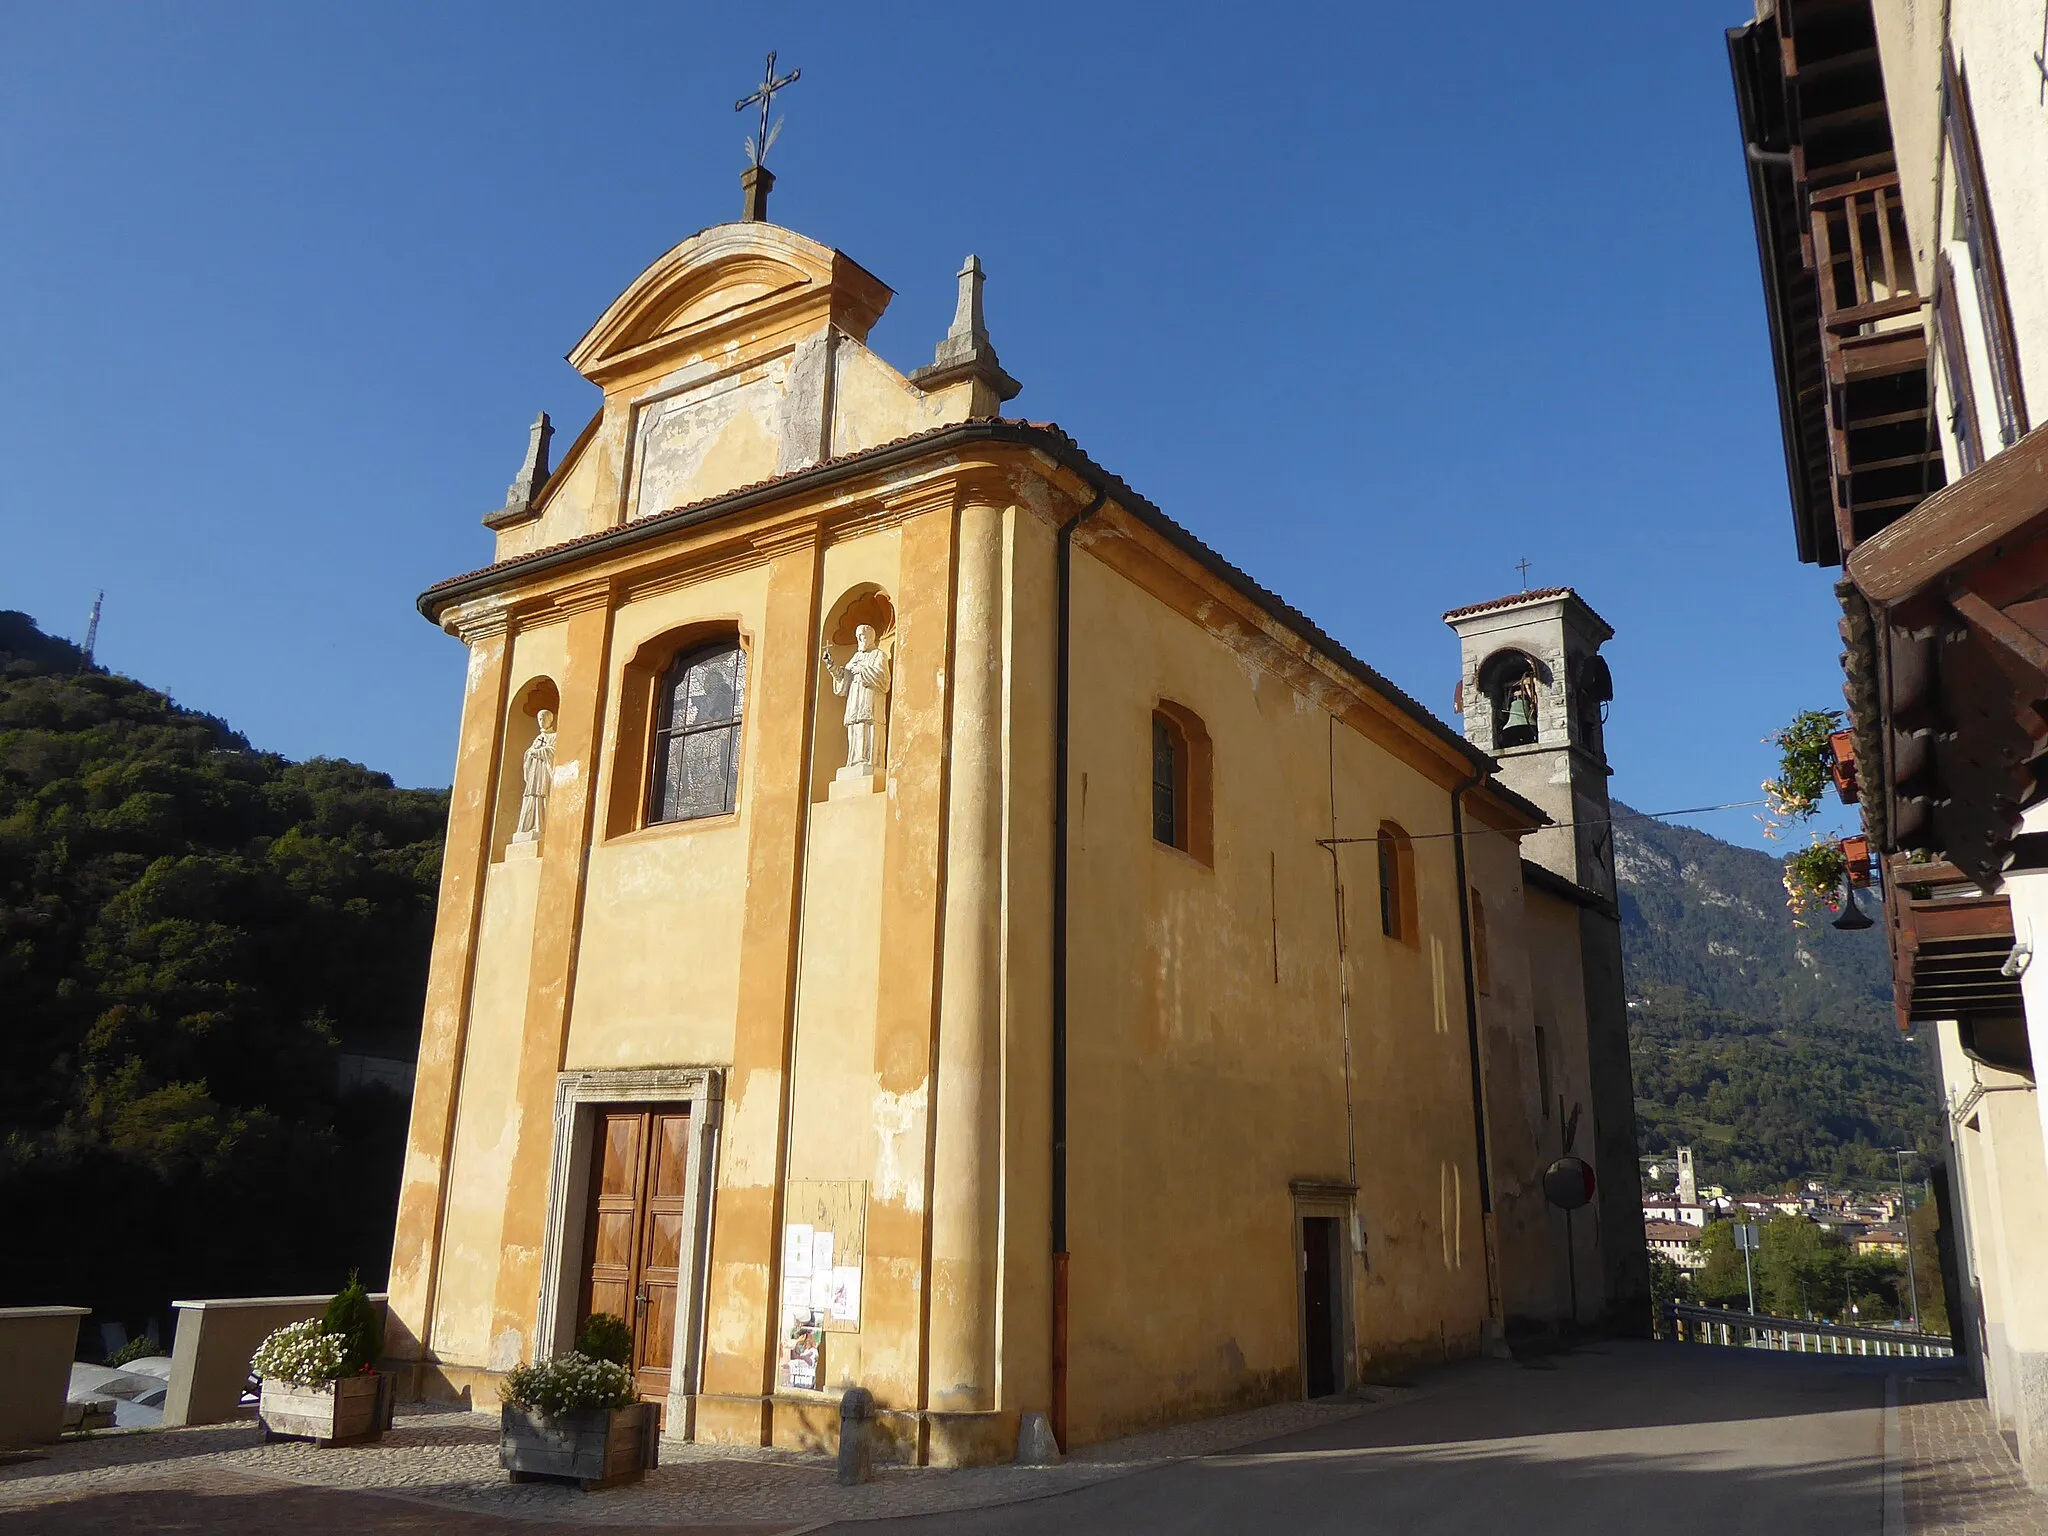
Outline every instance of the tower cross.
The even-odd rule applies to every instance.
[[[748,146],[752,163],[758,167],[762,166],[769,145],[770,131],[769,119],[774,94],[800,79],[800,69],[793,69],[785,76],[777,78],[775,74],[776,52],[767,53],[763,83],[753,92],[735,103],[735,112],[743,112],[751,106],[759,104],[761,116],[759,138],[750,141]]]
[[[1525,556],[1517,562],[1517,568],[1521,575],[1523,591],[1528,591],[1528,580],[1527,575],[1530,565]]]

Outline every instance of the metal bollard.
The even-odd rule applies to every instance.
[[[843,1486],[870,1482],[874,1479],[872,1436],[874,1424],[874,1399],[867,1389],[855,1387],[844,1392],[840,1404],[840,1427],[837,1464],[837,1482]]]

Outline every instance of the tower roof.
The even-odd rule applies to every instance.
[[[1551,587],[1520,592],[1451,610],[1442,615],[1443,622],[1454,626],[1463,620],[1483,614],[1508,611],[1520,607],[1562,600],[1575,605],[1610,638],[1614,632],[1612,626],[1594,610],[1570,587]]]

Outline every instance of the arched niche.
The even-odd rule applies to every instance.
[[[893,658],[897,616],[888,593],[876,583],[859,583],[843,591],[827,610],[821,632],[823,646],[842,667],[855,651],[857,627],[865,624],[875,631],[878,646]],[[821,661],[815,661],[816,725],[813,734],[812,800],[825,801],[838,770],[846,763],[847,741],[843,721],[847,700],[834,692],[832,677]],[[877,709],[876,758],[879,775],[886,777],[889,759],[888,724],[890,699],[884,698]]]
[[[544,710],[558,716],[560,705],[559,689],[552,679],[543,675],[532,677],[513,690],[501,739],[501,749],[497,766],[491,844],[493,861],[505,858],[518,822],[524,785],[524,759],[540,730],[540,714]],[[519,845],[538,852],[538,843]]]
[[[1494,750],[1535,744],[1539,735],[1541,702],[1550,682],[1550,671],[1541,661],[1518,649],[1507,648],[1490,655],[1477,671],[1476,687],[1485,704],[1490,735],[1487,748]],[[1523,708],[1514,708],[1518,698]]]

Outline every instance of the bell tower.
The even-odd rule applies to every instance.
[[[1598,650],[1615,632],[1569,587],[1524,592],[1448,612],[1443,618],[1461,640],[1461,674],[1454,706],[1462,713],[1465,737],[1500,761],[1499,780],[1545,809],[1556,825],[1525,839],[1525,855],[1533,862],[1612,902],[1616,895],[1603,723],[1614,692],[1609,668]]]
[[[1498,779],[1544,810],[1554,824],[1522,839],[1524,887],[1576,908],[1585,1032],[1585,1090],[1594,1121],[1591,1157],[1597,1176],[1595,1236],[1608,1318],[1621,1332],[1648,1335],[1650,1319],[1649,1266],[1644,1240],[1626,997],[1603,726],[1614,686],[1600,648],[1615,632],[1569,587],[1522,592],[1452,611],[1443,616],[1460,640],[1461,668],[1456,700],[1467,738],[1498,761]]]

